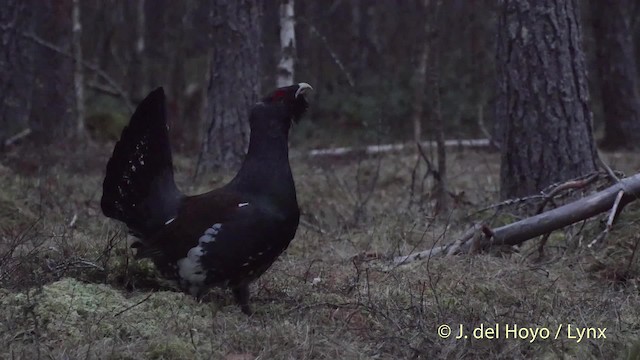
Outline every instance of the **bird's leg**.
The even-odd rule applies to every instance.
[[[250,307],[249,304],[250,293],[248,284],[244,284],[246,285],[241,285],[232,289],[233,294],[236,301],[240,307],[242,312],[249,316],[253,315],[253,312]]]

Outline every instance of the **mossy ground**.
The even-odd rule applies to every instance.
[[[449,188],[457,195],[452,213],[434,217],[429,179],[421,187],[424,164],[416,173],[412,192],[412,171],[416,160],[411,154],[393,154],[362,160],[311,160],[298,155],[292,160],[304,221],[288,251],[252,288],[252,301],[257,314],[249,318],[241,313],[225,290],[215,290],[202,302],[163,286],[148,263],[131,261],[124,231],[119,224],[102,216],[99,206],[103,169],[111,148],[95,146],[83,153],[49,149],[33,154],[16,152],[8,154],[0,167],[0,307],[1,358],[106,359],[253,359],[546,358],[624,358],[640,338],[640,306],[636,249],[640,227],[638,206],[632,202],[624,211],[603,250],[593,251],[586,246],[601,230],[598,219],[555,232],[548,241],[544,260],[535,262],[537,241],[532,240],[512,252],[436,258],[397,267],[391,265],[390,258],[454,239],[485,214],[476,211],[497,201],[499,155],[477,150],[449,152]],[[454,327],[454,335],[461,324],[468,330],[481,326],[545,327],[552,331],[550,339],[492,339],[441,339],[436,330],[442,323]],[[192,159],[176,157],[179,184],[191,194],[222,184],[234,171],[213,175],[192,183]],[[606,339],[569,339],[566,330],[553,340],[555,328],[569,326],[606,328]],[[631,175],[640,169],[635,154],[607,154],[607,162]],[[494,221],[506,222],[514,216],[504,211]]]

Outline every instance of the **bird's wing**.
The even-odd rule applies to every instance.
[[[158,236],[149,243],[145,254],[162,259],[160,262],[177,263],[182,278],[192,279],[191,282],[205,282],[200,277],[206,273],[206,282],[213,285],[223,283],[235,283],[263,272],[286,247],[294,236],[297,226],[297,216],[292,219],[265,204],[250,200],[234,193],[219,192],[217,195],[199,199],[185,198],[185,202],[191,205],[182,207],[185,211],[180,213]]]
[[[174,180],[171,150],[169,141],[164,92],[161,87],[152,92],[141,102],[132,116],[129,125],[125,127],[106,168],[101,205],[103,212],[106,216],[123,221],[136,237],[148,237],[163,226],[168,219],[176,216],[179,204],[183,195],[178,189]]]

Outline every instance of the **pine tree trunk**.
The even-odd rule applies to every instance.
[[[628,1],[624,0],[599,1],[590,1],[592,13],[594,36],[596,40],[596,62],[600,80],[600,85],[605,131],[604,137],[601,141],[601,147],[609,149],[632,148],[640,148],[640,100],[638,92],[638,76],[633,39],[633,32],[630,26],[630,17],[624,12],[631,7]]]
[[[553,183],[577,177],[595,170],[595,147],[593,142],[585,59],[582,49],[582,34],[579,17],[579,6],[577,0],[504,0],[499,19],[497,61],[498,93],[496,114],[503,127],[501,174],[501,197],[506,198],[519,197],[536,193]]]
[[[281,56],[277,71],[277,87],[287,86],[293,84],[294,80],[294,70],[296,50],[295,33],[294,0],[282,0],[279,6],[280,22],[280,34]]]
[[[203,166],[208,167],[231,166],[241,162],[248,144],[249,133],[248,118],[250,109],[259,98],[261,77],[260,72],[261,16],[262,12],[261,3],[249,0],[230,1],[220,0],[213,0],[211,21],[212,33],[212,53],[210,74],[208,88],[208,101],[207,120],[209,124],[203,148]]]

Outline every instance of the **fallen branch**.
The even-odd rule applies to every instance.
[[[4,141],[4,146],[7,147],[17,142],[31,134],[32,130],[29,128],[27,128],[10,137]]]
[[[551,232],[602,213],[611,210],[609,218],[611,224],[626,205],[640,197],[640,173],[624,179],[604,190],[562,206],[504,226],[492,229],[475,225],[473,229],[475,233],[483,232],[479,244],[474,245],[475,241],[469,241],[474,237],[469,235],[470,230],[454,243],[436,247],[426,251],[406,256],[395,257],[394,264],[406,263],[442,254],[452,247],[456,245],[460,253],[469,253],[472,247],[478,246],[484,250],[493,246],[500,246],[504,245],[511,246],[518,245],[528,240]],[[449,255],[456,251],[448,251]]]
[[[322,149],[317,149],[311,150],[307,155],[311,157],[328,156],[340,157],[343,156],[363,154],[369,155],[382,153],[402,151],[408,149],[414,150],[415,142],[409,143],[392,144],[378,145],[373,145],[362,147],[345,147]],[[488,147],[492,144],[489,139],[451,139],[449,140],[445,140],[444,147]],[[424,148],[429,148],[436,147],[437,143],[433,141],[420,142],[420,146]]]

